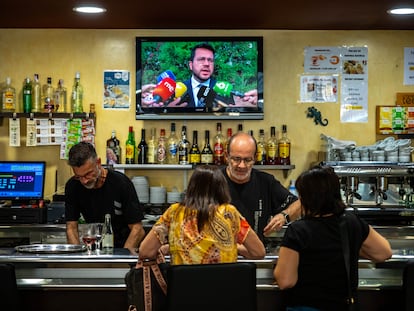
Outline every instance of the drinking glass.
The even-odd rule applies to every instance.
[[[104,224],[102,223],[97,223],[96,226],[96,243],[95,241],[96,246],[96,250],[98,253],[101,249],[101,246],[102,240],[104,236],[104,229],[103,231]]]
[[[82,242],[86,245],[88,254],[92,254],[92,248],[96,241],[96,237],[97,229],[96,224],[92,223],[91,224],[87,224],[83,226],[81,237],[82,238]]]

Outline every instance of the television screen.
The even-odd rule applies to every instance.
[[[25,201],[39,199],[43,199],[44,191],[45,175],[46,163],[41,161],[37,162],[31,162],[11,161],[4,162],[0,161],[0,200]]]
[[[263,37],[136,37],[136,119],[263,119]]]

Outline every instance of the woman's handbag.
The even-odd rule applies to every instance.
[[[128,311],[158,311],[165,310],[166,306],[166,301],[167,285],[165,279],[168,265],[165,261],[163,254],[159,251],[156,260],[143,260],[139,259],[135,267],[132,267],[130,271],[125,276],[125,282],[127,290],[127,296],[129,308]]]
[[[348,308],[349,311],[358,311],[359,309],[358,303],[356,301],[352,294],[351,284],[350,267],[350,250],[349,243],[348,230],[345,218],[347,214],[344,214],[340,216],[339,224],[343,251],[343,252],[347,276],[348,290],[348,296],[347,300]]]

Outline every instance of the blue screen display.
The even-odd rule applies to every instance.
[[[46,163],[41,161],[37,162],[27,162],[15,161],[13,162],[0,162],[0,200],[20,200],[39,199],[43,199],[44,191]]]

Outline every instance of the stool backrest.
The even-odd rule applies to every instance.
[[[220,311],[229,311],[233,310],[242,311],[257,311],[256,272],[256,264],[249,262],[238,262],[236,263],[210,264],[190,265],[173,265],[168,268],[167,275],[167,283],[168,285],[167,298],[168,311],[205,311],[209,310]]]
[[[0,310],[15,311],[19,310],[19,303],[17,287],[15,271],[14,265],[10,264],[0,264]]]

